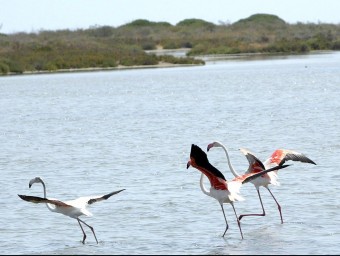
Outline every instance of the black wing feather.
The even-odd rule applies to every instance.
[[[97,202],[104,200],[106,200],[112,196],[113,195],[121,192],[125,190],[126,189],[120,189],[122,190],[115,191],[110,193],[98,198],[94,198],[89,200],[88,203],[89,205],[94,203]]]
[[[195,160],[197,165],[198,165],[208,170],[217,177],[221,178],[224,180],[226,180],[223,174],[215,167],[211,164],[210,163],[207,157],[207,154],[198,146],[194,144],[192,144],[190,155],[191,158],[192,156]]]
[[[291,165],[280,165],[269,169],[256,173],[253,175],[246,178],[242,183],[243,184],[248,182],[259,177],[260,176],[261,176],[266,173],[276,170],[285,168]]]
[[[290,160],[294,161],[298,161],[306,163],[310,163],[316,165],[316,163],[304,155],[300,153],[296,154],[291,153],[287,153],[285,157],[284,157],[280,163],[280,165],[284,164],[285,162]]]

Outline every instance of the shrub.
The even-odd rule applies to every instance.
[[[10,70],[8,65],[3,62],[0,62],[0,74],[1,74],[5,75],[3,74],[8,74]]]

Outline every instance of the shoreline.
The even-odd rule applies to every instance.
[[[161,62],[159,64],[153,65],[137,65],[127,66],[119,65],[115,67],[97,67],[66,69],[61,69],[50,71],[46,70],[42,71],[25,71],[22,73],[16,73],[0,74],[0,77],[13,76],[26,75],[49,74],[71,73],[82,72],[110,71],[119,70],[143,69],[160,68],[168,68],[181,67],[198,66],[207,65],[205,64],[175,64],[171,63]],[[329,54],[337,51],[327,50],[319,50],[317,51],[313,51],[306,53],[301,54],[285,53],[250,53],[228,54],[197,55],[192,57],[194,58],[201,59],[206,62],[225,61],[229,60],[256,59],[263,59],[276,57],[289,56],[297,56],[319,54]],[[153,50],[152,49],[152,53],[163,54],[167,54],[172,53],[171,55],[179,56],[178,55],[189,50],[186,48],[180,48],[182,49],[166,50],[161,49]]]
[[[0,75],[0,77],[13,76],[28,75],[49,74],[71,73],[84,72],[110,71],[119,70],[145,69],[156,68],[172,68],[176,67],[197,66],[202,66],[202,64],[181,64],[165,63],[164,62],[154,65],[138,65],[126,66],[120,65],[116,67],[99,67],[79,68],[65,69],[61,69],[50,71],[46,70],[40,71],[25,71],[22,73],[11,73]]]
[[[264,53],[260,52],[252,53],[248,53],[226,54],[220,54],[200,55],[196,55],[195,58],[198,58],[204,60],[205,62],[222,60],[228,60],[257,59],[262,59],[279,57],[296,56],[303,56],[319,54],[330,54],[338,51],[326,50],[314,50],[316,51],[312,51],[304,53],[286,53],[282,52],[270,53]]]

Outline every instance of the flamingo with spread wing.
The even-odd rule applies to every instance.
[[[276,166],[282,166],[285,162],[290,160],[313,164],[316,165],[316,163],[303,154],[292,150],[282,149],[276,149],[272,154],[264,163],[265,169],[272,168]],[[267,185],[279,185],[278,178],[278,169],[273,172],[266,173],[266,174],[252,180],[251,183],[253,183],[257,191],[258,196],[260,201],[263,212],[260,214],[255,213],[249,214],[243,214],[239,216],[239,220],[246,216],[265,216],[265,212],[260,193],[259,188],[262,186],[266,188],[272,196],[278,207],[282,225],[283,221],[281,207],[277,200]],[[228,163],[230,170],[235,177],[241,176],[236,171],[231,163],[229,155],[226,147],[219,141],[216,141],[207,145],[207,151],[214,147],[220,147],[224,150],[227,157]],[[250,165],[253,160],[254,154],[247,149],[241,148],[241,152],[246,156],[248,160]],[[261,169],[253,168],[249,168],[246,173],[257,173],[262,171]]]
[[[83,215],[88,216],[92,216],[92,214],[87,208],[88,206],[101,201],[106,200],[112,196],[121,192],[126,189],[118,190],[105,195],[95,196],[81,197],[77,199],[68,201],[62,201],[55,199],[50,199],[46,198],[46,187],[43,181],[39,176],[29,181],[29,189],[35,183],[40,183],[43,185],[44,193],[44,198],[40,197],[23,195],[17,195],[22,199],[29,202],[36,203],[45,203],[47,207],[50,211],[63,214],[77,220],[83,233],[83,239],[82,243],[84,244],[86,237],[84,230],[81,224],[82,223],[91,229],[97,243],[98,245],[98,241],[95,233],[93,227],[78,218]]]
[[[224,217],[226,225],[226,228],[222,236],[223,238],[229,228],[223,206],[224,203],[230,203],[233,208],[241,235],[243,240],[243,235],[239,219],[237,216],[236,211],[234,206],[234,202],[243,200],[243,197],[239,193],[240,188],[243,184],[251,181],[267,173],[280,169],[287,167],[289,165],[280,165],[266,170],[262,162],[253,155],[248,155],[251,167],[255,167],[260,171],[257,173],[249,173],[235,177],[232,181],[227,181],[222,173],[210,163],[205,152],[201,148],[196,145],[192,144],[191,149],[190,155],[190,159],[187,163],[187,168],[192,166],[202,172],[201,173],[200,186],[203,193],[207,195],[216,199],[219,203],[221,207]],[[203,180],[204,176],[207,176],[210,182],[211,186],[209,191],[204,185]]]

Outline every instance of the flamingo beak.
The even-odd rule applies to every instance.
[[[210,144],[208,144],[207,149],[207,151],[209,151],[211,147],[212,149],[213,145],[212,143]]]
[[[187,170],[191,165],[191,161],[190,159],[187,163]]]

